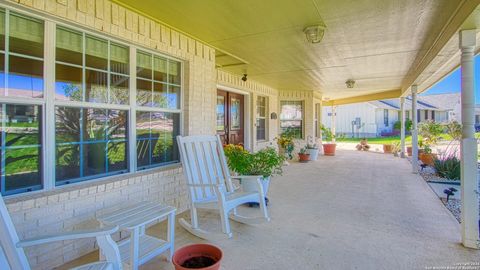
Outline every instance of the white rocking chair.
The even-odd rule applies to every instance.
[[[5,270],[27,270],[31,269],[28,262],[23,248],[36,245],[60,241],[95,237],[100,248],[107,261],[102,261],[80,266],[72,269],[79,270],[122,270],[122,264],[118,247],[110,235],[118,230],[118,226],[112,226],[94,230],[75,231],[29,239],[20,241],[3,199],[0,194],[0,269]]]
[[[218,210],[220,214],[223,232],[228,238],[232,237],[230,226],[228,218],[241,223],[249,224],[253,224],[265,221],[270,221],[265,202],[265,197],[261,181],[261,176],[230,176],[220,137],[218,136],[189,136],[185,137],[179,136],[177,138],[180,154],[189,192],[191,216],[191,224],[184,219],[179,220],[180,225],[188,231],[198,237],[209,240],[218,239],[221,234],[214,234],[200,229],[198,223],[197,208],[204,209]],[[239,215],[236,208],[240,205],[251,202],[259,203],[262,215],[258,217],[247,217]],[[252,192],[245,192],[233,186],[232,179],[239,179],[242,181],[255,181],[259,190]]]

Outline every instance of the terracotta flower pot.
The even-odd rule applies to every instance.
[[[385,153],[387,154],[392,153],[393,147],[393,145],[389,144],[384,144],[383,147],[384,154]]]
[[[336,151],[336,144],[332,143],[326,143],[328,144],[323,144],[324,155],[327,156],[334,156]]]
[[[299,158],[299,162],[305,163],[309,161],[310,159],[310,154],[304,154],[300,153],[298,154]]]
[[[209,270],[218,270],[223,256],[221,249],[213,245],[207,244],[191,244],[193,245],[188,245],[181,248],[176,251],[175,252],[172,259],[172,263],[174,264],[176,270],[188,270],[192,269]],[[195,267],[193,266],[188,267],[187,264],[192,264],[192,263],[197,265]],[[206,264],[204,266],[199,268],[197,266],[202,264]]]
[[[422,163],[427,165],[429,166],[433,166],[434,164],[434,160],[436,156],[435,154],[429,153],[419,153],[419,158],[422,162]]]

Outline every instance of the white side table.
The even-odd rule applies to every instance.
[[[130,238],[123,240],[118,243],[122,262],[128,266],[133,270],[137,270],[139,265],[141,265],[164,252],[169,250],[168,258],[170,261],[174,251],[174,239],[175,217],[176,208],[153,202],[140,202],[119,210],[98,216],[96,219],[105,225],[118,225],[121,230],[125,230],[130,232]],[[168,225],[167,240],[145,234],[145,226],[156,221],[158,222],[167,219]]]

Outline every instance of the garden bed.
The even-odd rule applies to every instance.
[[[445,194],[438,194],[433,186],[437,184],[443,184],[454,187],[458,190],[457,194],[460,194],[460,180],[454,181],[444,178],[439,177],[435,172],[435,170],[431,167],[427,167],[423,169],[419,166],[418,170],[420,175],[429,185],[432,189],[439,197],[441,201],[445,206],[453,215],[460,224],[461,220],[461,207],[462,203],[459,197],[461,196],[455,196],[459,198],[450,197],[449,201],[447,202]],[[479,191],[480,189],[480,181],[479,183]],[[410,162],[411,160],[409,157],[408,159]],[[479,203],[479,209],[480,207],[480,201]]]

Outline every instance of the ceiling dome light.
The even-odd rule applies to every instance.
[[[350,79],[345,82],[345,83],[348,89],[349,88],[353,88],[355,84],[355,81],[351,79]]]
[[[311,43],[318,43],[322,41],[326,27],[325,25],[316,25],[314,26],[310,26],[305,28],[303,31],[305,33],[307,41]]]

